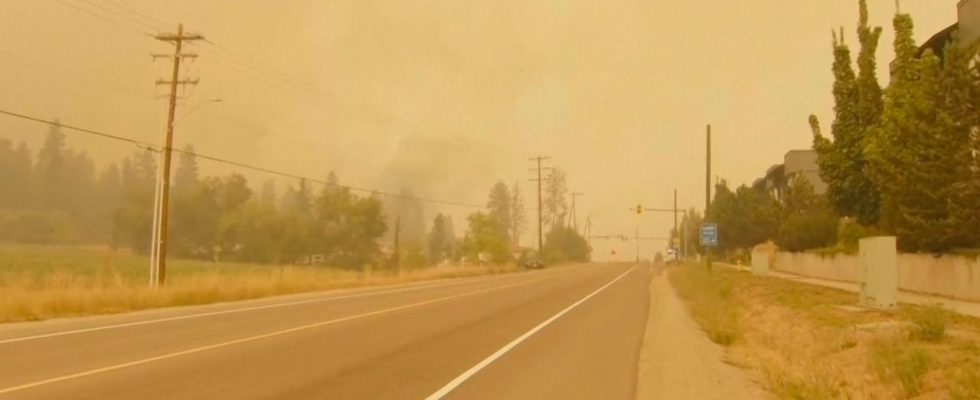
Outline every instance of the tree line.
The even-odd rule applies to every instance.
[[[527,209],[524,204],[524,197],[517,182],[510,186],[499,180],[490,190],[487,203],[487,211],[472,213],[467,217],[468,229],[460,244],[461,254],[469,259],[477,259],[481,253],[486,253],[494,260],[509,261],[518,253],[531,251],[520,248],[520,237],[527,229]],[[578,233],[567,221],[568,210],[566,174],[561,168],[555,168],[544,181],[544,195],[542,201],[542,219],[548,230],[543,245],[542,254],[536,255],[548,263],[583,262],[590,260],[591,251],[585,238]]]
[[[882,28],[868,26],[866,1],[861,0],[858,33],[859,49],[856,74],[843,33],[835,35],[833,44],[835,116],[829,137],[824,136],[816,117],[810,117],[822,176],[828,185],[828,200],[836,213],[852,218],[870,231],[897,236],[899,248],[906,251],[942,252],[960,248],[980,248],[980,138],[976,133],[980,124],[980,73],[975,66],[977,44],[960,41],[957,31],[938,54],[929,48],[920,51],[913,38],[913,19],[909,14],[897,13],[893,19],[895,59],[890,63],[891,77],[889,85],[883,90],[877,79],[875,53]]]
[[[170,206],[169,253],[175,257],[262,263],[318,263],[352,268],[370,264],[385,268],[415,268],[443,263],[478,260],[481,253],[489,254],[494,262],[510,262],[518,249],[522,234],[527,230],[527,213],[520,185],[498,182],[490,189],[486,209],[468,215],[465,235],[457,240],[452,216],[439,212],[427,228],[421,201],[407,188],[395,195],[358,196],[342,185],[332,171],[324,184],[315,189],[308,180],[299,180],[279,194],[273,181],[268,181],[255,191],[244,175],[234,173],[223,176],[201,176],[192,145],[179,152],[173,177]],[[68,147],[59,125],[51,125],[41,148],[34,154],[26,144],[0,139],[0,240],[37,243],[100,243],[146,255],[150,251],[158,154],[152,150],[140,150],[97,171],[91,156]],[[552,261],[585,260],[588,256],[564,222],[567,211],[565,175],[559,170],[548,181],[545,216],[551,226],[545,252]]]
[[[893,18],[895,59],[889,64],[891,79],[884,89],[877,78],[876,53],[883,28],[869,26],[867,2],[860,0],[857,30],[858,55],[853,59],[843,29],[832,32],[834,119],[827,137],[815,115],[809,118],[821,178],[828,184],[826,196],[816,196],[810,183],[802,176],[786,176],[784,169],[774,169],[750,187],[743,185],[732,191],[724,180],[718,184],[706,219],[719,224],[723,252],[748,247],[770,240],[790,251],[835,247],[854,251],[860,237],[882,234],[896,236],[901,251],[938,253],[980,247],[980,134],[980,77],[976,43],[963,43],[955,33],[938,54],[930,48],[920,49],[913,40],[913,20],[909,14],[897,13]]]
[[[316,191],[305,179],[291,186],[280,196],[271,180],[255,194],[244,175],[200,176],[192,146],[188,146],[178,159],[171,192],[169,248],[172,255],[178,257],[265,263],[309,262],[312,254],[322,255],[325,263],[347,267],[358,267],[375,261],[381,253],[381,237],[388,229],[378,196],[358,196],[341,186],[333,172],[327,178],[328,184]],[[102,243],[144,254],[150,250],[158,152],[139,150],[97,173],[91,156],[67,147],[64,135],[57,125],[52,125],[41,148],[34,157],[24,142],[15,146],[8,140],[0,140],[0,240],[39,243]]]

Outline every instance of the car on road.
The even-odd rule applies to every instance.
[[[536,258],[530,258],[526,260],[521,264],[524,268],[529,269],[540,269],[544,268],[544,264],[540,259]]]
[[[544,264],[538,256],[536,252],[527,251],[520,253],[517,260],[517,264],[524,268],[529,269],[540,269],[544,268]]]

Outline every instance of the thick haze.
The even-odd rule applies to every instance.
[[[110,12],[120,10],[104,0],[1,0],[0,5],[0,109],[35,115],[157,143],[162,143],[166,104],[152,82],[169,76],[166,59],[152,63],[149,53],[173,52],[170,46],[146,36],[179,21],[213,41],[188,47],[201,56],[183,71],[202,80],[178,110],[178,116],[206,99],[221,98],[224,102],[202,105],[177,126],[176,147],[191,142],[200,152],[322,179],[334,169],[343,183],[391,191],[409,186],[420,196],[482,205],[494,180],[520,181],[529,207],[533,205],[528,156],[541,154],[553,157],[550,164],[568,170],[570,189],[587,193],[579,201],[580,227],[592,212],[595,234],[631,234],[638,225],[642,235],[665,236],[673,221],[669,214],[634,216],[626,208],[639,202],[649,207],[670,207],[673,187],[678,187],[681,206],[704,208],[704,128],[710,122],[714,129],[714,173],[736,185],[753,181],[788,150],[810,147],[807,115],[815,112],[828,127],[832,113],[831,29],[844,25],[848,42],[856,54],[857,0],[793,1],[779,0],[735,1],[589,0],[399,1],[113,0],[117,4],[168,24],[140,23]],[[902,9],[913,16],[919,43],[956,21],[956,0],[903,0]],[[883,84],[891,58],[893,1],[870,1],[872,24],[885,27],[878,58]],[[88,152],[102,165],[135,151],[134,146],[70,135],[69,145]],[[0,137],[28,141],[36,152],[48,127],[0,116]],[[626,259],[633,258],[633,243],[595,243],[597,259],[606,258],[613,247]],[[461,235],[468,208],[427,207],[427,219],[437,211],[452,212]],[[231,169],[200,161],[204,173],[227,173]],[[644,243],[644,258],[665,246],[663,242]],[[247,173],[255,187],[266,175]],[[533,229],[522,241],[532,243]]]

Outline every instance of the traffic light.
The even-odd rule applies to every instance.
[[[639,214],[637,215],[642,214],[643,208],[641,204],[638,204],[636,207],[636,213]]]

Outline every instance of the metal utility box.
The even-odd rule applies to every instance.
[[[861,280],[860,303],[865,306],[884,309],[892,308],[897,305],[898,281],[897,250],[895,236],[865,237],[859,240],[860,256]]]
[[[758,245],[752,249],[751,258],[751,270],[754,275],[763,276],[768,275],[774,263],[775,255],[778,249],[772,242]]]

